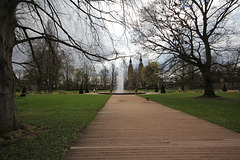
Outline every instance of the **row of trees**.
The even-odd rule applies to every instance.
[[[202,74],[196,66],[190,65],[183,61],[181,61],[181,62],[169,69],[164,68],[164,66],[160,65],[156,62],[149,63],[146,67],[144,67],[142,71],[143,79],[147,88],[147,86],[154,87],[155,85],[156,90],[161,86],[163,85],[169,88],[179,88],[184,91],[186,89],[184,88],[193,89],[203,89],[204,87],[204,81],[201,74]],[[226,85],[228,86],[228,89],[237,90],[239,90],[240,84],[240,67],[236,64],[238,63],[231,63],[228,61],[227,65],[222,66],[216,65],[215,64],[212,68],[212,79],[213,83],[217,88],[215,89],[222,89],[223,86]],[[238,53],[238,57],[239,57],[240,53]]]
[[[97,74],[95,68],[94,63],[86,58],[81,56],[77,63],[81,63],[79,68],[75,68],[74,63],[75,63],[74,54],[70,53],[73,50],[65,51],[58,42],[51,41],[47,39],[38,39],[32,41],[30,46],[28,45],[24,45],[25,50],[24,54],[27,56],[27,60],[23,63],[13,62],[22,66],[26,70],[16,70],[15,73],[23,73],[22,75],[18,74],[18,85],[28,85],[30,90],[32,90],[31,86],[37,86],[37,91],[41,92],[42,90],[51,92],[57,89],[71,90],[72,89],[80,89],[79,93],[83,93],[83,88],[88,94],[90,85],[95,88],[107,89],[116,84],[116,69],[114,64],[111,66],[114,73],[110,76],[109,70],[105,67]],[[52,21],[48,20],[46,27],[46,32],[50,35],[54,36],[56,33]]]
[[[105,65],[101,67],[104,68],[97,72],[93,63],[87,63],[87,60],[84,61],[82,67],[74,67],[74,60],[67,54],[62,51],[56,58],[58,59],[56,64],[51,60],[50,56],[45,62],[45,56],[41,56],[41,58],[38,58],[37,62],[33,61],[24,65],[25,69],[19,69],[15,70],[17,81],[17,85],[20,87],[27,86],[28,90],[36,90],[39,92],[43,91],[46,92],[52,92],[56,90],[79,90],[79,93],[83,93],[83,89],[87,94],[90,89],[110,89],[115,87],[117,83],[117,69],[113,63],[108,69]],[[40,55],[48,53],[43,51]]]
[[[53,57],[46,51],[47,47],[43,47],[40,49],[43,43],[37,43],[41,45],[35,47],[38,51],[36,55],[37,61],[29,61],[32,63],[25,64],[26,71],[20,70],[15,71],[20,83],[25,80],[25,85],[29,84],[36,85],[39,92],[42,90],[51,92],[57,89],[72,90],[70,89],[79,90],[82,94],[84,89],[86,93],[89,92],[89,88],[102,89],[114,89],[117,83],[117,69],[113,63],[109,69],[105,67],[97,73],[93,63],[89,63],[83,62],[83,67],[75,68],[73,64],[74,60],[70,56],[63,51],[59,52],[57,57]],[[162,66],[157,63],[150,63],[139,72],[139,68],[133,69],[132,78],[132,84],[133,88],[151,88],[155,87],[157,88],[164,84],[171,88],[181,88],[183,91],[186,87],[192,89],[203,88],[203,81],[201,77],[201,73],[196,66],[186,64],[186,62],[182,61],[168,70],[167,70]],[[229,89],[236,89],[236,83],[240,81],[240,70],[238,65],[229,61],[227,67],[222,67],[218,65],[213,66],[213,83],[227,83]],[[139,73],[143,73],[141,75],[142,82],[139,87]],[[128,82],[127,77],[124,77],[126,89],[128,86]],[[29,56],[29,60],[33,59]],[[124,72],[127,72],[126,68]]]

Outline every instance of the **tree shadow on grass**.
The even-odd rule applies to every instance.
[[[191,97],[189,98],[196,99],[201,99],[214,100],[229,100],[232,98],[221,97],[223,96],[216,96],[218,95],[214,96],[206,96],[202,95],[200,96],[195,97]]]

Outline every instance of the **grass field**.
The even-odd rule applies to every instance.
[[[7,146],[0,147],[0,160],[37,159],[61,159],[64,154],[69,147],[72,142],[76,141],[79,136],[81,131],[89,124],[99,111],[104,105],[110,97],[109,95],[65,95],[57,94],[55,95],[27,95],[27,99],[18,99],[18,104],[20,116],[22,121],[26,124],[33,125],[39,127],[43,127],[43,132],[39,134],[37,138],[33,139],[19,141]]]
[[[92,120],[110,97],[109,95],[94,95],[62,94],[46,94],[42,95],[27,95],[27,99],[18,99],[19,112],[22,121],[26,124],[44,128],[42,133],[41,133],[34,139],[23,140],[15,142],[10,145],[0,146],[0,159],[3,160],[38,159],[61,159],[62,157],[69,148],[73,142],[77,140],[80,135],[80,133]],[[144,97],[148,97],[153,100],[165,105],[185,112],[220,125],[224,126],[240,133],[240,93],[218,93],[221,98],[208,99],[196,98],[203,93],[167,93],[165,94],[141,95]]]
[[[209,99],[205,98],[200,98],[198,97],[202,95],[202,93],[168,93],[166,94],[144,95],[141,96],[144,97],[149,97],[151,101],[152,100],[172,108],[179,110],[206,120],[223,126],[227,128],[231,129],[235,131],[240,132],[240,93],[218,93],[217,95],[222,96],[218,98]]]

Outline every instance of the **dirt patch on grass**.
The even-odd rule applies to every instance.
[[[23,139],[33,139],[40,133],[44,131],[44,129],[42,128],[34,127],[36,126],[24,125],[26,126],[22,129],[20,129],[13,131],[4,133],[0,135],[0,148],[7,145],[11,144]]]

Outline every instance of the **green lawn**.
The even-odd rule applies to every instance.
[[[0,160],[37,159],[61,159],[67,149],[69,149],[72,142],[76,141],[79,136],[81,131],[91,122],[98,112],[104,105],[110,97],[109,95],[65,95],[57,94],[55,95],[27,95],[27,99],[18,99],[18,104],[20,116],[22,121],[26,124],[32,125],[44,128],[44,132],[40,133],[37,138],[30,140],[23,140],[4,147],[0,147]]]
[[[176,109],[209,121],[218,124],[235,131],[240,132],[240,93],[218,93],[217,95],[222,96],[219,98],[208,99],[204,98],[197,98],[203,93],[166,93],[166,94],[144,95],[140,95],[143,97],[149,97],[151,101],[152,100],[172,108]]]

